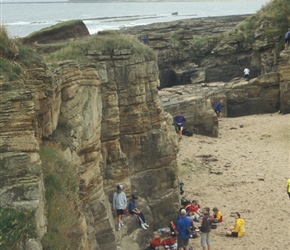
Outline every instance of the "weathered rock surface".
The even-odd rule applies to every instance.
[[[278,62],[278,70],[280,81],[279,89],[280,93],[280,111],[285,114],[290,113],[290,51],[289,49],[286,51],[281,52]]]
[[[175,116],[177,110],[189,115],[189,126],[195,131],[204,134],[216,134],[214,127],[214,122],[201,121],[203,128],[197,130],[198,125],[193,120],[188,98],[189,92],[193,99],[197,98],[208,97],[208,93],[199,94],[199,90],[216,82],[223,82],[224,86],[216,94],[212,93],[211,98],[213,103],[225,96],[227,100],[227,110],[223,110],[225,115],[237,116],[280,111],[284,113],[289,113],[289,85],[288,81],[289,67],[289,52],[280,52],[279,37],[274,37],[270,40],[263,39],[263,30],[266,24],[261,22],[261,27],[257,29],[256,40],[252,45],[248,43],[242,30],[239,30],[237,24],[244,20],[247,16],[229,16],[224,17],[201,19],[194,19],[128,28],[122,31],[136,36],[141,40],[147,34],[149,38],[149,45],[158,53],[158,64],[160,71],[160,89],[166,91],[180,93],[169,98],[161,98],[165,109]],[[245,67],[249,67],[251,79],[248,84],[241,79]],[[217,33],[224,37],[224,31],[236,30],[227,34],[227,39],[218,39]],[[176,90],[176,86],[195,84],[197,92],[190,91],[191,87],[180,86]],[[173,91],[163,89],[174,86]],[[185,102],[181,109],[181,102]],[[205,129],[205,124],[210,125]]]
[[[59,126],[65,127],[67,131],[66,145],[62,153],[65,158],[76,166],[80,177],[79,198],[79,224],[84,231],[77,249],[129,249],[137,249],[144,245],[152,235],[152,230],[167,225],[169,220],[175,218],[179,205],[176,155],[178,148],[172,117],[180,110],[187,119],[186,126],[196,133],[213,136],[218,136],[218,122],[212,108],[219,99],[224,98],[223,116],[237,116],[280,111],[284,113],[290,112],[290,90],[289,67],[290,49],[279,54],[276,44],[256,43],[254,47],[239,43],[234,38],[232,43],[217,43],[216,39],[208,40],[204,45],[201,39],[204,34],[220,33],[233,27],[245,16],[216,19],[185,21],[143,27],[127,32],[139,36],[149,33],[149,44],[158,54],[158,62],[139,53],[134,53],[129,49],[111,51],[110,55],[92,51],[86,52],[90,63],[80,64],[73,61],[65,61],[53,66],[40,65],[25,72],[25,79],[15,82],[6,82],[1,78],[0,143],[0,173],[3,177],[0,185],[1,191],[0,195],[1,207],[19,207],[34,210],[38,234],[38,239],[31,239],[24,244],[25,249],[41,249],[40,240],[46,230],[45,208],[41,161],[38,150],[42,139],[49,140]],[[140,198],[138,202],[150,225],[150,229],[146,231],[141,230],[133,217],[129,216],[124,219],[125,225],[123,232],[116,232],[115,223],[111,207],[112,196],[116,186],[119,182],[126,186],[125,191],[129,198],[132,193],[137,193]],[[240,77],[244,65],[251,66],[252,79],[248,82]],[[46,38],[41,37],[32,41],[47,42]]]
[[[42,176],[42,171],[40,157],[38,153],[39,149],[39,142],[36,136],[37,128],[37,122],[35,108],[35,90],[32,86],[26,85],[23,81],[9,83],[1,81],[0,96],[1,96],[0,123],[1,128],[0,132],[0,171],[1,179],[0,186],[1,190],[0,197],[0,208],[13,207],[19,209],[26,209],[35,212],[35,222],[39,239],[43,236],[46,230],[45,206],[44,197],[44,186]]]
[[[27,78],[22,83],[12,83],[2,82],[1,95],[2,106],[0,143],[1,153],[1,174],[7,178],[1,184],[1,206],[17,206],[36,210],[40,239],[45,232],[46,225],[41,164],[38,152],[41,139],[49,139],[59,125],[67,128],[66,148],[62,152],[64,157],[79,169],[80,185],[80,222],[84,232],[79,245],[75,249],[115,249],[119,246],[126,245],[116,234],[115,221],[112,215],[111,201],[116,185],[122,182],[129,200],[131,193],[136,193],[141,197],[138,201],[151,227],[146,231],[140,229],[134,218],[128,217],[127,235],[141,247],[151,238],[152,230],[162,226],[175,217],[179,206],[179,196],[176,155],[178,148],[171,116],[164,112],[158,97],[158,71],[157,62],[146,58],[141,54],[136,55],[129,50],[115,51],[110,56],[97,53],[87,54],[92,63],[80,65],[72,61],[64,61],[51,68],[35,68],[27,71]],[[26,244],[26,249],[35,249],[36,243],[32,240]]]
[[[235,45],[231,45],[231,49],[227,50],[228,44],[216,50],[219,43],[218,35],[222,35],[225,32],[234,29],[236,25],[245,19],[249,15],[240,15],[238,16],[231,16],[190,19],[172,22],[155,24],[127,28],[121,32],[134,35],[142,40],[146,33],[149,38],[149,46],[155,50],[158,54],[158,64],[160,72],[160,88],[169,87],[185,84],[218,81],[227,81],[242,74],[244,65],[250,65],[251,58],[249,52],[239,51]],[[259,72],[253,68],[251,68],[253,76],[258,75]]]

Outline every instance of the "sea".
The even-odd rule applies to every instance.
[[[85,3],[54,0],[0,0],[0,5],[1,25],[5,26],[10,37],[23,37],[47,27],[51,26],[64,21],[80,19],[84,22],[91,34],[95,34],[99,31],[108,30],[117,30],[121,28],[131,27],[139,25],[143,25],[195,18],[248,14],[254,14],[263,6],[267,4],[271,0],[233,1],[211,1],[161,2],[119,2]]]

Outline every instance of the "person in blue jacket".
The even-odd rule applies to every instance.
[[[220,120],[222,116],[222,111],[221,113],[222,106],[224,102],[222,98],[216,105],[215,104],[214,110],[217,115],[218,119]]]
[[[138,209],[136,205],[136,201],[138,200],[138,197],[135,193],[134,195],[133,193],[132,198],[129,203],[128,209],[130,214],[135,215],[137,220],[143,229],[146,230],[149,226],[146,222],[143,213]]]
[[[177,241],[179,250],[184,250],[182,249],[188,250],[189,248],[188,243],[189,245],[190,231],[190,227],[192,227],[192,221],[187,215],[187,213],[185,209],[182,209],[180,212],[180,216],[177,222],[176,227],[176,232],[178,237]]]
[[[182,132],[186,119],[182,116],[180,112],[179,112],[175,118],[174,117],[174,122],[178,132],[179,138],[179,142],[182,138]]]
[[[290,41],[290,29],[289,27],[288,32],[285,33],[285,50],[288,49]]]

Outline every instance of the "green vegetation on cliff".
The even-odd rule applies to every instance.
[[[79,214],[78,211],[78,195],[79,181],[77,171],[74,165],[65,161],[59,152],[60,151],[56,145],[52,144],[47,144],[40,147],[40,154],[43,165],[44,181],[46,193],[45,191],[47,215],[47,220],[48,224],[47,231],[42,240],[42,242],[44,249],[77,249],[78,244],[80,243],[79,239],[81,234],[81,230],[78,225]]]
[[[262,8],[254,15],[249,17],[243,22],[239,25],[237,30],[230,32],[231,39],[233,35],[241,42],[247,42],[253,44],[257,40],[267,40],[268,42],[275,41],[279,41],[281,47],[284,42],[284,35],[290,26],[290,0],[274,0]]]
[[[7,31],[4,26],[0,26],[0,42],[1,40],[0,47],[0,75],[4,76],[9,81],[17,80],[25,70],[27,67],[31,67],[33,64],[38,65],[41,60],[40,56],[34,52],[32,48],[23,45],[22,43],[15,39],[10,39]]]
[[[22,249],[22,244],[26,241],[31,238],[36,238],[36,233],[35,216],[35,212],[31,210],[26,209],[22,209],[12,208],[6,207],[8,208],[0,208],[0,249],[4,250],[17,249]]]
[[[96,35],[86,38],[79,40],[69,42],[59,50],[46,56],[45,60],[50,63],[56,63],[63,60],[73,60],[80,63],[89,62],[89,59],[87,58],[88,52],[94,52],[98,54],[105,55],[113,56],[115,51],[126,49],[131,50],[132,54],[140,55],[140,54],[149,59],[157,60],[157,55],[150,47],[143,44],[137,39],[132,36],[121,34],[117,31],[106,31],[100,35]]]

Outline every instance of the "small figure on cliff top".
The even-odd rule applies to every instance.
[[[214,108],[215,113],[216,113],[219,120],[222,118],[222,111],[221,113],[222,106],[224,102],[223,99],[220,99],[219,103],[218,101]]]
[[[174,122],[174,123],[178,132],[179,137],[179,141],[181,141],[182,137],[182,131],[185,124],[186,119],[182,116],[180,112],[179,111],[176,117],[175,115]]]
[[[289,27],[288,32],[285,33],[285,50],[289,48],[290,38],[290,29]]]
[[[244,79],[245,77],[248,81],[249,79],[250,70],[246,67],[243,72],[244,72]]]
[[[117,189],[113,196],[113,209],[116,210],[118,217],[117,221],[118,225],[118,230],[120,230],[123,225],[124,225],[122,220],[122,216],[124,213],[126,209],[127,205],[127,201],[125,193],[123,191],[124,187],[123,185],[119,185],[118,184]]]
[[[143,229],[146,230],[149,226],[146,222],[143,213],[138,209],[136,205],[136,201],[138,200],[138,196],[134,194],[133,193],[131,201],[129,203],[129,207],[128,209],[130,214],[135,215],[135,216],[137,220],[140,224]]]
[[[149,43],[149,38],[147,33],[143,39],[144,44],[148,45]]]

